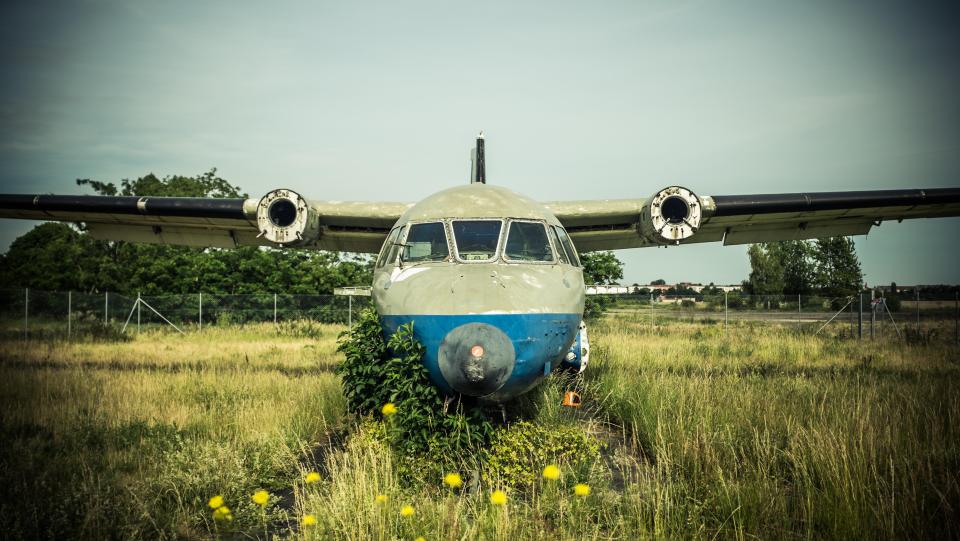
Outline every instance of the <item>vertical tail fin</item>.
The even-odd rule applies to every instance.
[[[484,145],[484,137],[481,131],[476,140],[476,145],[471,152],[471,183],[486,183],[485,170]]]

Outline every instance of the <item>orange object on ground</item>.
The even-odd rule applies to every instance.
[[[567,391],[564,396],[562,404],[563,406],[574,407],[581,407],[581,398],[578,392],[572,391]]]

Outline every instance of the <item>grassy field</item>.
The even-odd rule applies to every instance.
[[[122,342],[0,341],[0,529],[7,538],[215,538],[424,539],[846,538],[960,538],[960,348],[948,343],[902,345],[893,341],[859,342],[797,335],[793,326],[717,325],[659,321],[651,317],[620,315],[592,326],[593,360],[580,385],[585,403],[579,410],[559,406],[565,383],[558,379],[536,390],[508,412],[511,421],[586,434],[602,448],[601,459],[587,470],[574,471],[561,462],[562,478],[507,492],[507,505],[490,504],[489,495],[500,483],[462,472],[466,487],[452,491],[441,483],[401,484],[397,458],[383,442],[381,422],[348,415],[335,368],[338,326],[288,325],[280,333],[271,325],[208,329],[182,337],[159,329]],[[207,500],[222,494],[235,520],[214,522]],[[527,465],[536,472],[557,460],[546,450]],[[260,488],[272,494],[263,509],[249,497]],[[590,496],[574,496],[573,485],[588,484]],[[320,482],[306,484],[304,474],[319,471]],[[306,514],[316,517],[316,525],[300,525]],[[404,505],[413,507],[413,516],[400,516]]]

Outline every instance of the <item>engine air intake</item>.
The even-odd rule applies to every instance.
[[[678,244],[682,241],[691,237],[698,231],[702,220],[702,204],[700,198],[688,189],[678,186],[672,186],[659,191],[653,195],[643,209],[641,217],[641,231],[644,236],[659,244]]]
[[[260,236],[279,245],[290,245],[295,246],[307,244],[316,240],[319,235],[319,218],[311,208],[308,201],[294,191],[283,189],[278,189],[267,193],[260,201],[257,208],[257,224],[260,231]]]

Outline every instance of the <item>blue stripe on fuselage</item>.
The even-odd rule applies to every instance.
[[[380,318],[386,337],[392,335],[399,326],[413,321],[414,334],[426,349],[424,364],[428,369],[432,381],[448,394],[455,394],[443,377],[439,368],[438,355],[440,344],[449,332],[466,323],[484,323],[497,327],[509,337],[515,347],[516,363],[509,380],[495,394],[503,399],[522,394],[543,377],[545,373],[544,364],[550,362],[554,366],[565,355],[576,336],[581,318],[580,314],[511,313],[507,314],[440,315],[387,315]]]

